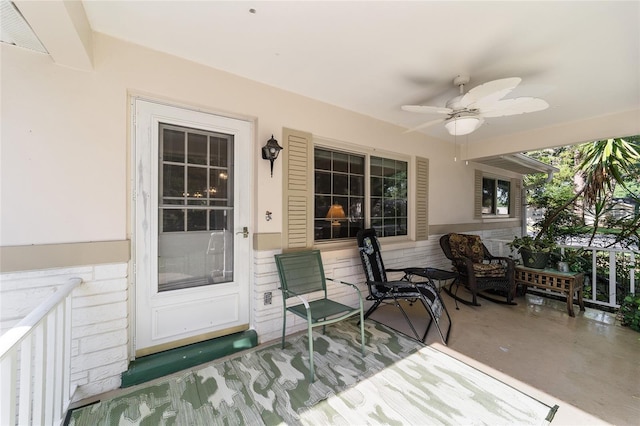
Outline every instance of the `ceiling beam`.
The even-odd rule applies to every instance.
[[[36,2],[23,0],[17,0],[13,2],[49,53],[56,64],[76,69],[88,71],[93,70],[92,40],[92,31],[81,1],[65,1],[57,0]]]

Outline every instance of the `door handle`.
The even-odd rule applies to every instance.
[[[243,238],[248,238],[249,234],[248,227],[244,226],[246,227],[243,227],[241,232],[237,232],[236,234],[242,234],[243,236]]]

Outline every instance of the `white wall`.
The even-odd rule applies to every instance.
[[[453,162],[451,144],[428,139],[422,134],[403,134],[401,128],[341,109],[164,54],[142,48],[94,33],[94,72],[77,71],[54,64],[48,56],[2,44],[2,116],[1,225],[0,246],[89,241],[123,240],[128,237],[129,129],[128,94],[135,93],[256,121],[254,158],[255,232],[281,232],[281,161],[276,161],[273,179],[269,177],[269,163],[261,159],[259,149],[272,134],[279,139],[282,126],[308,131],[317,136],[429,158],[433,167],[432,182],[444,182],[451,191],[466,189],[468,175],[460,172],[465,164]],[[456,209],[445,214],[432,212],[431,223],[465,222],[471,219],[471,209]],[[264,210],[272,211],[274,220],[265,222]]]

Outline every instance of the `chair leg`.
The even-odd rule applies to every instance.
[[[313,342],[312,327],[310,322],[308,322],[308,340],[310,363],[310,382],[314,382],[314,361]]]
[[[400,304],[397,298],[396,298],[394,294],[393,297],[395,304],[400,310],[405,319],[409,325],[417,340],[419,340],[419,336],[413,325],[410,320],[406,313]]]
[[[367,319],[379,306],[382,302],[382,299],[377,299],[374,304],[370,307],[364,315],[364,319]]]
[[[283,323],[282,340],[282,344],[281,346],[283,350],[285,346],[285,342],[286,324],[286,317],[287,313],[285,309],[283,317]]]
[[[361,341],[361,347],[362,355],[365,356],[365,343],[364,322],[364,315],[363,310],[362,301],[360,301],[360,321]]]

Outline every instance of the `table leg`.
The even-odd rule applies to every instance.
[[[585,311],[584,303],[583,298],[583,283],[581,283],[577,290],[578,294],[578,302],[580,309],[580,311]]]
[[[573,308],[574,287],[572,283],[569,286],[569,291],[567,295],[567,309],[569,316],[574,317],[575,317],[575,314]]]

